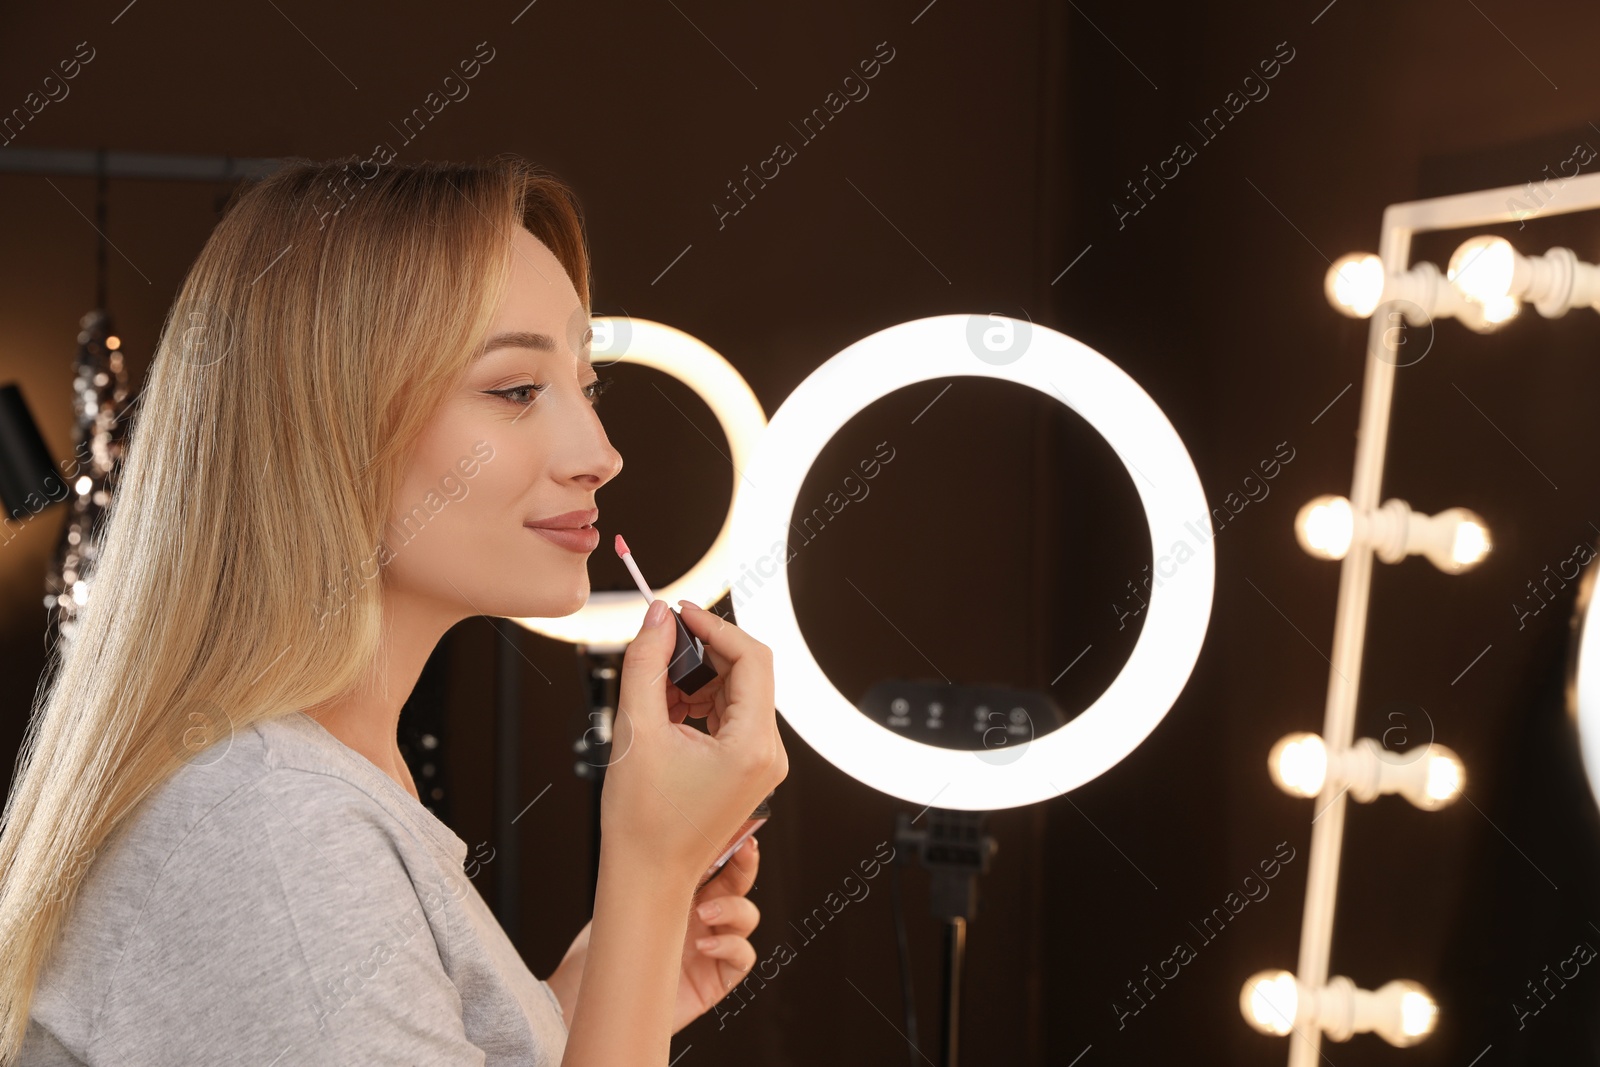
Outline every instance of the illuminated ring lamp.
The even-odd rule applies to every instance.
[[[897,324],[851,344],[810,374],[775,412],[746,472],[749,484],[734,506],[734,559],[757,566],[761,583],[747,593],[743,579],[730,583],[739,625],[773,649],[777,705],[789,724],[817,752],[848,775],[884,793],[915,803],[968,811],[1001,809],[1046,800],[1095,778],[1128,755],[1164,717],[1189,678],[1205,636],[1213,597],[1215,558],[1209,531],[1209,506],[1187,449],[1158,406],[1127,373],[1083,343],[1036,323],[1012,322],[1014,330],[1032,332],[1025,354],[1009,363],[993,364],[977,358],[966,339],[970,315],[950,314]],[[1147,618],[1127,664],[1094,704],[1063,726],[1020,746],[1031,758],[991,764],[975,752],[938,747],[903,737],[866,717],[833,686],[813,656],[797,622],[788,582],[787,534],[802,483],[824,446],[846,422],[876,400],[906,386],[955,376],[980,376],[1012,381],[1064,402],[1105,437],[1129,471],[1143,503],[1158,571],[1175,543],[1196,539],[1185,525],[1202,516],[1209,534],[1189,558],[1151,589]],[[770,578],[757,561],[775,562]]]
[[[1577,729],[1582,763],[1593,794],[1600,801],[1600,609],[1595,606],[1595,568],[1589,567],[1581,578],[1572,616],[1566,676],[1566,704],[1568,713]]]
[[[739,471],[746,470],[766,423],[762,407],[745,380],[720,354],[693,336],[662,323],[636,318],[595,316],[595,343],[590,360],[642,364],[674,377],[691,389],[712,409],[729,443],[734,488],[729,513],[706,554],[680,578],[653,591],[670,605],[684,599],[709,607],[727,592],[733,513],[742,491]],[[597,652],[621,651],[637,636],[642,616],[636,588],[614,591],[592,591],[584,607],[572,615],[549,618],[530,617],[513,620],[529,630]]]

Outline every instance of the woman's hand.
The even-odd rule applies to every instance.
[[[683,950],[679,983],[671,1031],[677,1033],[716,1004],[752,970],[757,956],[748,938],[760,921],[759,909],[746,897],[753,884],[760,859],[753,836],[729,860],[722,871],[701,890],[689,919]],[[564,1017],[570,1027],[587,955],[592,922],[582,928],[554,972],[546,980],[561,1005]],[[701,909],[717,908],[715,915],[701,915]],[[711,938],[713,943],[701,948],[700,939]]]
[[[612,749],[601,800],[602,854],[626,858],[625,865],[641,864],[694,887],[754,810],[787,774],[788,762],[775,720],[772,650],[726,620],[684,600],[683,623],[701,641],[719,676],[689,697],[665,680],[676,631],[669,617],[643,627],[625,652]],[[686,717],[707,718],[707,731],[684,723]]]
[[[754,883],[759,860],[755,838],[751,836],[731,858],[720,872],[700,892],[689,921],[673,1025],[674,1034],[722,1000],[754,967],[757,953],[748,938],[760,921],[759,908],[746,896]],[[703,938],[711,942],[701,948]]]

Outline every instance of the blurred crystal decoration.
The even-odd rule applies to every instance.
[[[122,417],[128,408],[128,383],[121,343],[105,310],[93,310],[81,318],[74,381],[75,426],[73,456],[59,464],[69,486],[69,512],[46,584],[45,606],[64,646],[71,644],[79,616],[89,596],[94,567],[100,546],[101,523],[115,492],[125,448],[127,426]]]

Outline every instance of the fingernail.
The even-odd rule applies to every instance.
[[[697,949],[704,951],[710,949],[715,946],[717,942],[717,938],[713,936],[698,938],[696,944]]]
[[[699,905],[696,910],[700,918],[708,923],[715,919],[721,914],[722,910],[720,903],[714,901],[710,901]]]
[[[756,837],[752,835],[748,840],[749,844],[749,848],[752,853],[757,852],[759,848]]]
[[[665,618],[668,612],[668,606],[665,601],[657,599],[652,602],[645,618],[645,627],[653,627],[659,625]]]
[[[688,600],[679,600],[679,605],[697,610],[702,610],[698,604]]]

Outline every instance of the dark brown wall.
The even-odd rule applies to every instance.
[[[1213,624],[1189,687],[1152,737],[1121,765],[1066,797],[989,819],[1001,846],[970,932],[965,1048],[970,1063],[1282,1062],[1287,1050],[1238,1018],[1238,987],[1253,970],[1295,963],[1311,810],[1271,787],[1264,756],[1283,732],[1321,727],[1338,571],[1298,552],[1290,524],[1301,502],[1349,488],[1366,326],[1336,316],[1321,296],[1327,260],[1375,244],[1386,203],[1536,179],[1583,138],[1600,148],[1592,47],[1600,16],[1578,3],[1518,8],[1507,3],[1152,5],[907,3],[881,7],[535,3],[462,8],[272,4],[234,8],[116,1],[89,9],[14,8],[0,22],[0,108],[10,108],[83,39],[97,56],[14,146],[329,157],[394,143],[402,159],[468,158],[511,149],[554,167],[581,192],[595,258],[595,310],[662,320],[706,340],[738,366],[770,413],[826,357],[874,330],[931,313],[1021,313],[1092,345],[1142,383],[1187,442],[1214,506],[1285,442],[1295,453],[1262,498],[1221,524]],[[1590,420],[1600,320],[1585,311],[1550,323],[1530,314],[1492,338],[1444,322],[1398,384],[1385,490],[1429,511],[1464,504],[1488,518],[1497,552],[1472,575],[1449,579],[1421,561],[1376,568],[1359,729],[1437,736],[1464,756],[1470,801],[1428,816],[1395,799],[1350,811],[1332,963],[1366,987],[1409,976],[1433,989],[1445,1013],[1437,1036],[1404,1052],[1369,1037],[1323,1049],[1337,1063],[1468,1064],[1595,1061],[1598,980],[1585,972],[1519,1030],[1512,1001],[1584,938],[1600,946],[1600,835],[1559,695],[1572,587],[1519,630],[1511,605],[1600,520]],[[853,419],[818,461],[801,499],[812,502],[885,439],[897,459],[794,563],[797,609],[821,663],[848,696],[883,678],[932,676],[1040,687],[1075,712],[1114,678],[1138,634],[1112,608],[1151,557],[1132,481],[1080,418],[1019,388],[963,377],[921,417],[944,383],[903,390]],[[737,1017],[698,1022],[674,1042],[685,1063],[881,1063],[905,1057],[887,874],[810,943],[789,929],[892,832],[897,803],[841,775],[787,732],[792,769],[763,838],[758,954],[788,939],[799,953]],[[0,380],[20,380],[57,456],[70,454],[68,395],[74,329],[93,296],[92,182],[0,175]],[[654,576],[682,572],[714,534],[732,483],[710,412],[683,388],[653,372],[624,367],[601,412],[628,468],[601,500],[614,528],[640,532]],[[584,918],[588,789],[569,770],[583,701],[571,648],[526,633],[525,796],[551,789],[518,825],[524,886],[518,942],[535,973],[546,974]],[[111,304],[139,379],[174,291],[210,229],[222,188],[125,180],[110,190]],[[492,836],[493,677],[505,643],[475,619],[448,638],[451,821],[472,846]],[[0,750],[14,751],[43,659],[41,576],[62,516],[49,512],[0,552]],[[711,203],[884,40],[895,57],[820,136],[721,229]],[[924,1050],[936,1059],[939,930],[927,914],[927,876],[911,871],[905,889]],[[483,40],[496,58],[409,146],[391,127]],[[1213,942],[1191,930],[1283,842],[1297,857]],[[1190,129],[1283,42],[1295,56],[1212,143]],[[1181,940],[1198,950],[1176,979],[1121,1025],[1114,1003]],[[1525,252],[1562,242],[1595,259],[1596,224],[1579,215],[1507,230]],[[1140,213],[1119,219],[1113,204],[1182,139],[1197,153]],[[624,587],[616,561],[596,554],[595,588]],[[1418,241],[1417,254],[1443,263],[1459,235]]]

